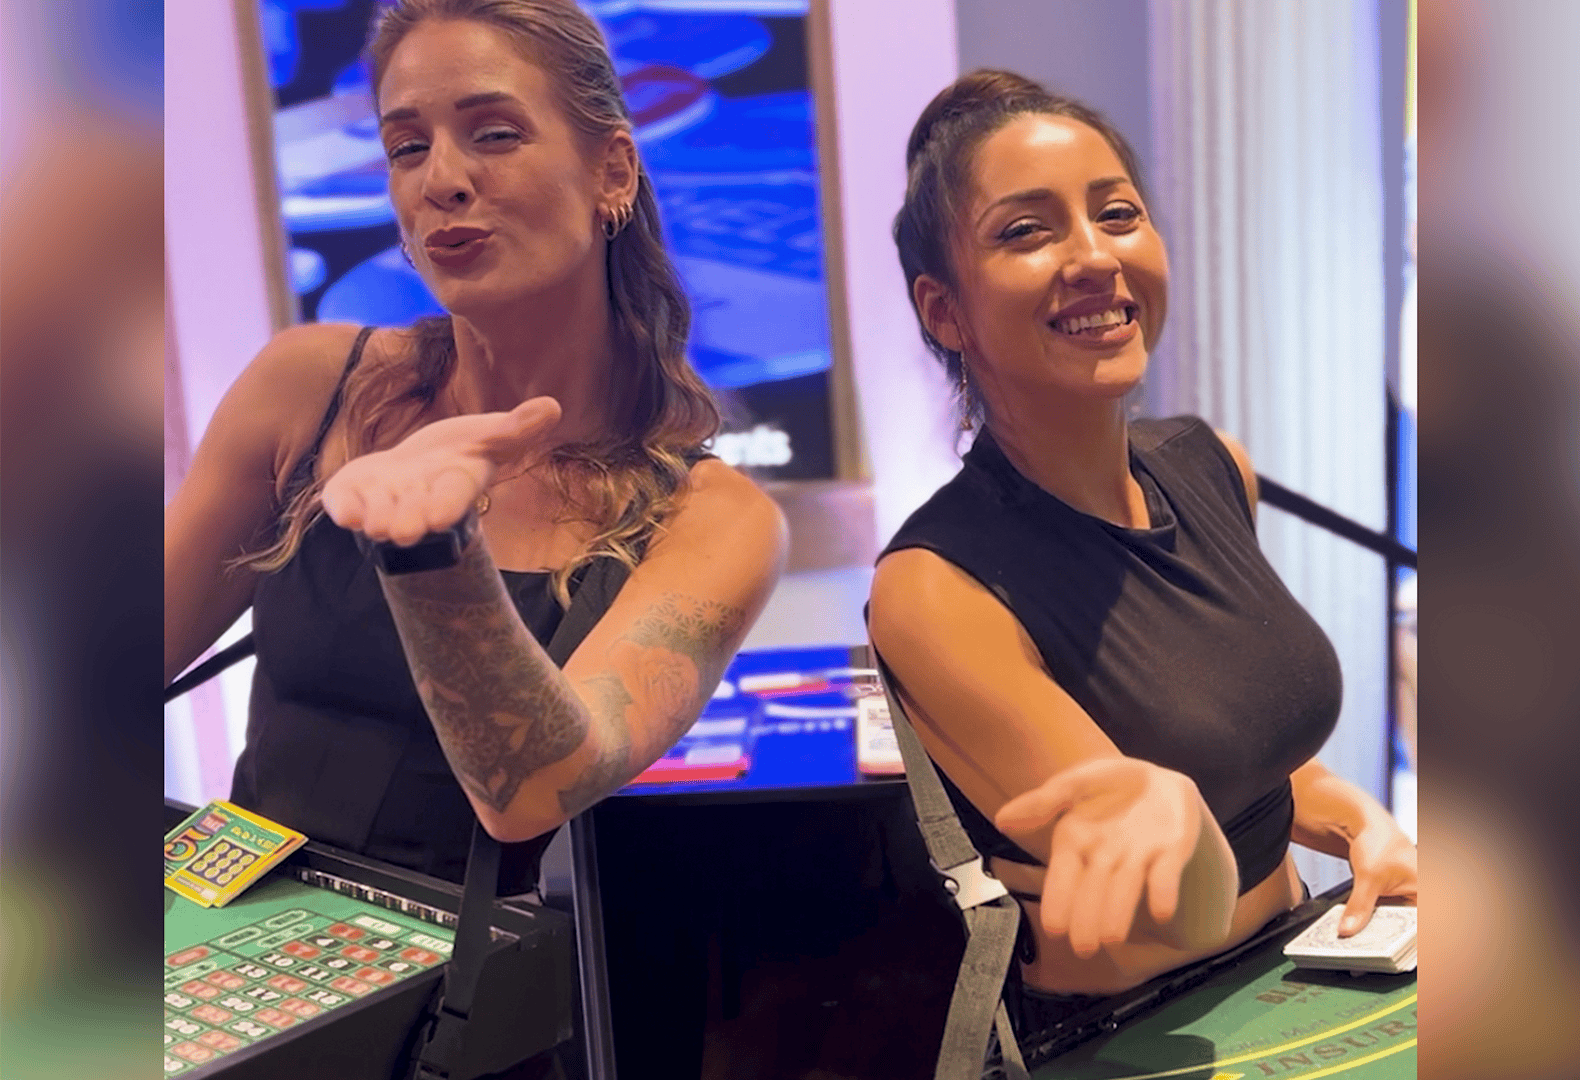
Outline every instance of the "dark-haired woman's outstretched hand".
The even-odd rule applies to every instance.
[[[1077,957],[1090,958],[1104,945],[1128,941],[1143,898],[1152,920],[1160,927],[1169,926],[1181,911],[1182,878],[1192,863],[1214,863],[1221,871],[1224,843],[1194,782],[1187,776],[1139,759],[1104,756],[1063,770],[1040,786],[1006,803],[994,818],[1000,831],[1025,833],[1054,825],[1041,906],[1041,924],[1051,936],[1066,937]],[[1205,925],[1175,928],[1193,941],[1223,941],[1232,917],[1237,882],[1231,871],[1221,883],[1219,903],[1193,907],[1192,922]]]

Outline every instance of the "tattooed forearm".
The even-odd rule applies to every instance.
[[[605,747],[596,760],[568,787],[558,792],[559,806],[568,817],[580,813],[629,781],[635,773],[631,764],[632,751],[629,724],[625,714],[633,700],[619,676],[607,672],[583,684],[593,700],[590,704],[594,715],[606,724]]]
[[[568,814],[577,813],[630,780],[643,764],[661,755],[690,727],[713,690],[746,629],[744,609],[669,592],[659,599],[608,651],[609,670],[584,686],[595,691],[594,713],[607,734],[603,755],[570,787],[559,792],[561,808]],[[629,725],[629,712],[633,707],[651,720],[640,746]]]
[[[586,708],[524,627],[482,542],[473,542],[458,566],[446,570],[381,579],[416,686],[457,779],[474,798],[502,813],[530,775],[571,755],[586,738],[590,719]]]

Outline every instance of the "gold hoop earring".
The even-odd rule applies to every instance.
[[[607,215],[602,222],[602,228],[606,239],[611,241],[627,227],[634,216],[634,205],[630,203],[617,204],[609,208]]]

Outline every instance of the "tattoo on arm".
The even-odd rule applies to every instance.
[[[415,683],[456,777],[471,796],[503,813],[529,776],[570,756],[586,739],[589,714],[522,623],[483,544],[472,543],[458,566],[450,569],[381,580],[404,647]]]
[[[605,751],[573,784],[559,793],[561,809],[568,814],[577,814],[631,779],[637,771],[632,759],[644,761],[659,755],[688,729],[713,691],[744,629],[745,613],[741,608],[673,593],[664,594],[608,651],[609,669],[584,685],[595,699],[593,709],[608,735]],[[634,706],[659,721],[640,747],[635,745],[627,710]]]
[[[457,780],[478,802],[503,813],[530,776],[573,755],[597,724],[602,751],[558,797],[563,813],[575,815],[630,780],[644,762],[671,746],[699,715],[745,629],[743,609],[674,593],[665,594],[608,650],[606,670],[583,682],[579,696],[526,630],[483,544],[472,543],[456,568],[381,580],[417,688]],[[631,731],[632,708],[658,722],[652,730],[639,734]]]

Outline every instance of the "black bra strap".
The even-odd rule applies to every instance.
[[[370,325],[362,328],[355,339],[328,405],[314,438],[307,450],[298,461],[286,486],[284,502],[288,503],[304,488],[311,484],[313,471],[325,440],[343,405],[344,391],[350,376],[361,360],[365,346],[375,329]]]

